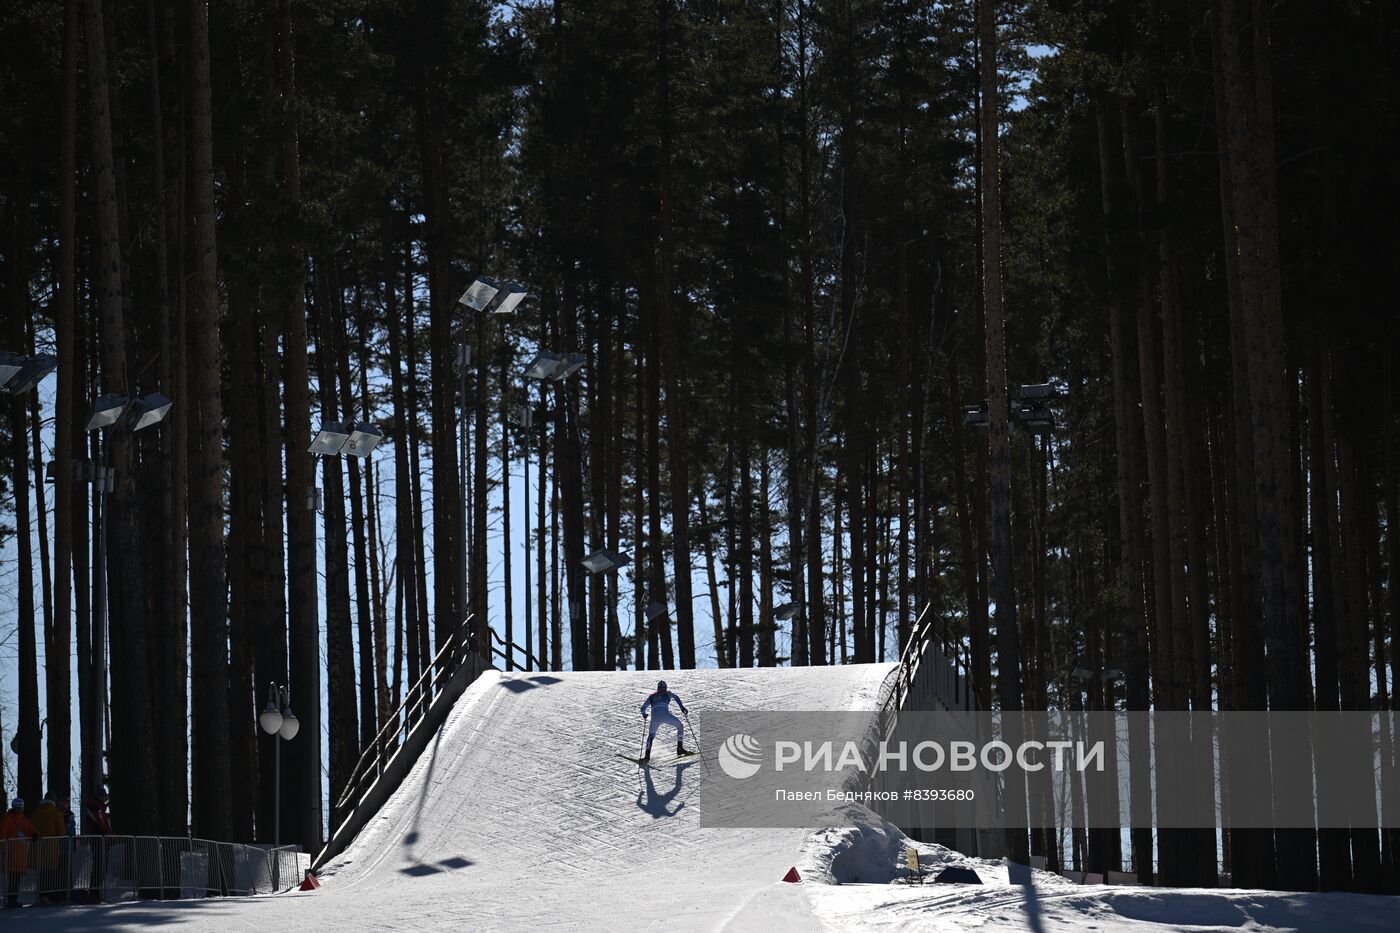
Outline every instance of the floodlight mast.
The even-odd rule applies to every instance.
[[[107,590],[108,506],[106,495],[114,489],[114,471],[109,465],[111,441],[103,439],[100,466],[92,473],[99,514],[97,565],[95,569],[93,626],[94,662],[92,669],[94,695],[105,709],[106,700],[107,662],[106,644],[108,623]],[[93,403],[86,426],[87,432],[125,429],[132,434],[163,422],[172,407],[171,399],[159,393],[152,393],[140,398],[104,393]],[[103,716],[95,716],[83,727],[91,730],[88,747],[92,750],[94,761],[82,763],[83,778],[88,794],[100,790],[104,752],[101,724]]]
[[[468,423],[467,402],[467,371],[470,364],[469,320],[463,319],[462,342],[458,360],[460,372],[459,377],[459,508],[457,533],[458,585],[458,619],[464,620],[469,616],[467,535],[469,474],[467,442]],[[457,302],[470,312],[512,315],[528,296],[528,289],[516,280],[500,280],[486,275],[476,277]],[[490,649],[489,640],[481,640],[480,649],[489,659]],[[482,611],[480,625],[487,626],[487,614]]]

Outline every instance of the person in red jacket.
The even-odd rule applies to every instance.
[[[28,854],[32,840],[37,837],[36,829],[25,814],[23,799],[17,797],[12,800],[10,809],[0,820],[0,839],[4,840],[8,880],[6,901],[7,907],[18,907],[18,895],[21,881],[28,870]]]

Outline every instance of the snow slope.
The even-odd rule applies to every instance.
[[[321,891],[261,898],[123,905],[87,910],[29,910],[23,917],[38,929],[138,929],[150,924],[163,929],[316,931],[505,930],[780,930],[813,928],[816,923],[800,886],[778,883],[797,859],[807,834],[799,829],[743,830],[700,829],[696,792],[705,770],[700,762],[641,770],[615,753],[637,754],[642,736],[638,705],[655,684],[657,673],[488,674],[470,686],[401,788],[343,855],[324,868]],[[683,698],[704,742],[705,709],[873,709],[892,664],[827,668],[666,672],[671,688]],[[661,733],[655,751],[665,751],[671,736]]]
[[[29,930],[333,931],[522,930],[811,931],[1051,931],[1094,930],[1107,933],[1400,930],[1400,899],[1363,896],[1080,887],[1039,872],[1033,890],[1009,885],[1005,867],[920,843],[921,863],[968,865],[983,877],[981,887],[898,884],[907,839],[897,829],[860,807],[845,808],[846,829],[700,829],[697,790],[705,771],[699,762],[641,771],[614,753],[635,754],[642,736],[637,707],[656,681],[656,673],[487,674],[470,686],[404,784],[343,855],[323,870],[321,891],[267,897],[0,912],[0,927]],[[891,665],[820,668],[669,672],[670,685],[685,699],[704,745],[705,710],[873,709]],[[778,879],[795,863],[808,883],[783,885]],[[663,732],[657,752],[671,739]]]

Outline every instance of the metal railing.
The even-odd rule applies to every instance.
[[[515,657],[517,653],[524,656],[527,663],[525,670],[543,671],[547,670],[547,665],[540,659],[514,643],[507,640],[493,629],[489,629],[492,642],[491,648],[492,656],[504,660],[506,671],[511,672],[522,669],[515,664]]]
[[[299,854],[294,846],[268,847],[210,841],[188,837],[98,836],[4,840],[0,845],[0,908],[41,903],[89,903],[270,894],[290,889],[301,881]]]
[[[332,815],[334,824],[338,816],[354,806],[383,771],[384,765],[400,746],[407,735],[426,713],[433,700],[462,663],[477,650],[476,637],[471,631],[472,615],[467,615],[455,635],[447,639],[416,681],[407,689],[404,700],[388,717],[377,735],[363,750],[360,758],[336,799]]]
[[[976,709],[976,702],[972,692],[971,660],[959,639],[950,638],[946,630],[941,636],[936,633],[934,621],[929,617],[931,604],[926,604],[915,622],[900,658],[893,685],[886,698],[884,711],[904,709],[912,695],[925,702],[934,698],[946,709],[968,711]],[[929,650],[937,644],[939,651]]]
[[[474,616],[469,615],[462,623],[456,636],[448,639],[414,684],[409,687],[400,706],[391,713],[374,739],[363,751],[360,758],[337,798],[332,816],[334,822],[362,799],[368,789],[382,774],[385,766],[408,734],[424,716],[445,685],[469,656],[477,652],[477,635],[470,630]],[[518,670],[515,658],[520,655],[536,670],[546,670],[541,660],[499,635],[494,629],[488,627],[490,658],[503,660],[507,670]]]

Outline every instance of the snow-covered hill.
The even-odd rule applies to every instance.
[[[698,790],[706,772],[699,762],[640,770],[615,754],[634,754],[641,741],[640,701],[655,684],[655,673],[489,674],[470,686],[402,787],[348,849],[324,869],[321,891],[272,897],[27,910],[0,923],[36,930],[115,930],[312,931],[529,930],[754,930],[1099,930],[1111,933],[1152,930],[1397,929],[1396,900],[1350,896],[1080,888],[1046,875],[1033,893],[1008,885],[1005,868],[922,845],[924,861],[969,863],[988,883],[979,887],[894,885],[907,841],[898,830],[863,810],[851,811],[857,828],[826,830],[700,828]],[[891,665],[822,668],[669,672],[670,685],[688,704],[704,745],[705,710],[874,709]],[[796,886],[778,880],[795,864],[809,880]]]

